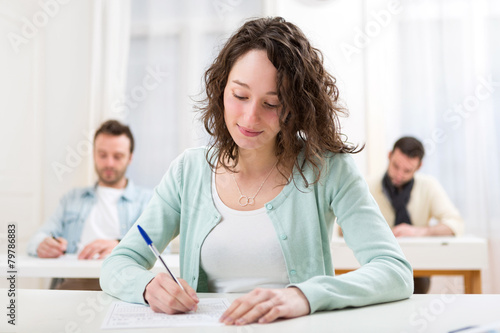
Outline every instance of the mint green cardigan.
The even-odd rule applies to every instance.
[[[405,258],[397,242],[370,193],[365,181],[348,154],[330,154],[324,157],[324,166],[320,181],[306,189],[298,173],[294,175],[294,181],[284,187],[279,195],[265,205],[268,215],[272,222],[283,253],[291,286],[299,287],[309,301],[311,312],[392,301],[408,298],[413,293],[413,281],[412,268]],[[156,188],[152,199],[137,221],[147,232],[161,253],[173,238],[180,234],[180,260],[181,276],[198,292],[208,292],[207,276],[200,267],[200,252],[205,238],[219,222],[221,217],[212,200],[211,183],[211,169],[205,158],[206,148],[188,149],[174,161],[160,183]],[[157,260],[134,225],[103,264],[100,279],[101,286],[104,291],[125,301],[145,304],[143,294],[146,286],[155,275],[149,270]],[[335,277],[330,247],[330,240],[335,219],[342,229],[346,243],[351,248],[362,267],[355,271]],[[312,168],[306,168],[305,175],[310,182],[315,178]]]

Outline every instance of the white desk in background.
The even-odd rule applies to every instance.
[[[487,267],[488,263],[488,258],[487,241],[482,238],[471,236],[465,236],[461,237],[419,237],[397,238],[403,252],[413,268],[415,277],[421,276],[444,275],[460,275],[464,277],[465,291],[466,294],[481,294],[481,271]],[[334,237],[331,243],[332,256],[336,274],[342,274],[356,269],[360,267],[352,252],[347,246],[343,238],[338,237]]]
[[[481,294],[481,270],[487,268],[487,241],[481,238],[469,236],[463,237],[437,237],[397,238],[403,251],[414,270],[414,276],[451,275],[463,275],[465,284],[465,294]],[[45,259],[37,258],[26,255],[19,255],[16,260],[16,264],[19,277],[62,278],[99,278],[102,260],[77,260],[75,255],[67,255],[57,259]],[[352,252],[347,246],[343,238],[335,237],[331,243],[332,256],[336,274],[342,274],[356,269],[360,266]],[[179,254],[161,254],[174,275],[180,276]],[[0,276],[5,276],[7,269],[7,260],[2,260],[0,264]],[[153,269],[154,273],[165,272],[164,268],[158,260]]]
[[[59,258],[53,259],[32,257],[27,255],[20,255],[16,258],[17,276],[20,277],[59,278],[99,278],[101,267],[103,260],[78,260],[76,255],[65,255]],[[161,254],[170,269],[176,276],[180,276],[179,254]],[[152,271],[156,273],[166,271],[161,262],[157,261]],[[7,260],[3,260],[5,261],[0,263],[0,276],[5,276],[7,269]]]
[[[199,332],[207,333],[216,332],[252,333],[301,332],[382,332],[386,333],[435,332],[445,333],[464,327],[491,323],[499,321],[500,295],[413,295],[410,299],[358,308],[321,312],[311,315],[293,319],[283,320],[269,324],[255,324],[239,327],[207,327],[111,330],[101,330],[100,328],[111,304],[116,300],[103,292],[91,291],[71,291],[23,289],[17,291],[17,327],[7,327],[6,307],[0,323],[0,332],[35,332],[39,333],[76,332],[174,332],[190,333]],[[200,294],[199,297],[226,297],[230,302],[240,295],[236,294]],[[2,296],[7,294],[6,289],[0,289]]]

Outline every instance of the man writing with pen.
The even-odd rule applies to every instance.
[[[28,245],[28,254],[42,258],[56,258],[66,253],[73,254],[78,253],[78,259],[101,259],[108,255],[130,228],[139,216],[151,197],[151,191],[136,187],[125,175],[127,168],[132,160],[134,145],[134,139],[129,127],[122,124],[115,120],[109,120],[101,125],[94,135],[94,162],[98,180],[93,187],[73,189],[62,198],[56,211],[31,239]],[[94,284],[98,288],[97,279]]]

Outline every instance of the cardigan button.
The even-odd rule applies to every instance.
[[[287,238],[288,237],[284,234],[281,234],[280,237],[282,240],[286,240]]]
[[[295,275],[298,273],[294,270],[291,270],[290,273],[290,275]]]
[[[266,204],[266,208],[269,210],[272,210],[273,208],[272,204]]]

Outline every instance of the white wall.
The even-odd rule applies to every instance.
[[[89,132],[88,90],[90,69],[89,51],[91,7],[87,1],[74,1],[45,9],[41,8],[39,1],[3,1],[0,8],[0,74],[0,89],[2,96],[0,100],[0,202],[1,234],[5,232],[4,222],[14,222],[18,224],[18,246],[23,249],[34,231],[54,210],[62,194],[73,187],[87,184],[89,179],[89,158],[80,153],[86,147],[84,133]],[[58,177],[53,166],[54,162],[66,166],[66,172]],[[12,43],[17,37],[21,44]],[[69,150],[77,151],[71,156]],[[30,29],[32,23],[36,30]]]
[[[28,237],[24,231],[23,225],[31,225],[42,209],[41,202],[38,195],[41,188],[40,154],[42,125],[39,120],[43,111],[39,104],[41,96],[39,83],[41,74],[39,68],[42,60],[39,56],[43,47],[39,39],[34,39],[25,45],[19,53],[15,53],[7,38],[1,38],[0,43],[1,56],[0,63],[0,91],[2,95],[0,109],[0,211],[1,227],[0,234],[5,234],[7,230],[6,224],[13,222],[18,223],[17,237],[19,243]],[[22,24],[21,18],[14,14],[31,12],[33,6],[24,6],[16,2],[4,3],[10,6],[1,8],[0,35],[6,37],[9,32],[16,31]],[[5,252],[3,247],[0,251]]]
[[[72,1],[62,7],[58,15],[53,18],[45,30],[45,58],[44,65],[45,77],[43,81],[45,98],[45,114],[43,118],[45,132],[44,136],[43,177],[43,193],[45,209],[42,218],[48,217],[54,210],[59,200],[60,196],[72,187],[87,185],[90,178],[89,168],[91,157],[84,148],[89,147],[88,142],[90,116],[89,111],[90,51],[90,39],[91,31],[90,27],[91,9],[90,2],[84,1]],[[57,172],[55,168],[56,163],[70,167],[66,173]]]

